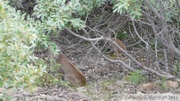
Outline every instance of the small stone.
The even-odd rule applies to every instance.
[[[14,89],[14,88],[10,88],[6,90],[5,91],[6,94],[11,96],[14,95],[17,90]]]
[[[161,94],[163,95],[173,95],[173,93],[169,92],[165,93]]]
[[[54,101],[54,97],[52,96],[47,95],[47,97],[46,95],[47,101]]]
[[[46,98],[46,95],[44,94],[42,94],[38,97],[42,98]]]
[[[68,96],[71,98],[75,99],[82,98],[86,98],[87,97],[84,93],[76,92],[72,92],[68,93]]]
[[[166,86],[170,88],[178,88],[179,87],[179,83],[175,81],[169,80],[167,81],[166,82]]]
[[[53,96],[53,97],[55,101],[60,101],[61,99],[61,98],[57,96]]]
[[[115,82],[115,85],[119,87],[124,87],[127,83],[127,82],[120,80],[119,80]]]
[[[57,96],[61,97],[64,97],[64,94],[60,94]]]
[[[137,85],[138,90],[143,90],[141,91],[146,90],[148,91],[151,90],[155,88],[155,85],[152,83],[145,83],[147,84],[142,84],[138,86]]]
[[[180,94],[180,89],[177,89],[175,90],[176,94]]]
[[[4,92],[3,91],[3,88],[0,88],[0,93]]]

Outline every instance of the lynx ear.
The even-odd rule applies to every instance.
[[[64,74],[65,80],[69,81],[72,85],[79,86],[85,86],[86,84],[86,79],[84,74],[76,67],[67,59],[65,57],[61,52],[57,57],[56,60],[57,63],[61,64],[61,67],[60,67]]]

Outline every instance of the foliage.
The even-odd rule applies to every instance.
[[[118,30],[117,33],[117,38],[121,40],[126,38],[126,32],[122,30]]]
[[[165,15],[161,15],[164,16],[166,21],[171,24],[173,25],[180,26],[180,20],[179,15],[180,17],[180,11],[176,5],[177,5],[176,0],[168,0],[164,1],[159,4],[158,1],[150,0],[153,6],[158,10],[162,9],[164,14]]]
[[[158,87],[162,88],[163,90],[167,89],[167,87],[166,83],[167,79],[165,78],[161,78],[157,77],[156,79],[157,79],[155,83],[157,86]]]
[[[15,8],[17,10],[19,10],[23,13],[25,13],[28,12],[26,13],[31,15],[33,11],[34,10],[32,10],[34,6],[36,3],[35,1],[37,0],[7,0],[10,2],[8,4]]]
[[[69,87],[69,83],[65,81],[63,81],[63,77],[62,74],[58,73],[60,66],[60,64],[57,64],[54,59],[50,59],[49,61],[48,59],[48,63],[46,63],[48,68],[46,68],[46,71],[48,72],[43,73],[43,74],[37,81],[37,85],[46,87],[50,87],[55,85],[59,85],[67,87]]]
[[[140,18],[142,16],[141,11],[141,4],[142,0],[138,0],[140,1],[138,3],[137,0],[117,0],[117,1],[114,6],[114,11],[112,12],[117,12],[122,14],[123,13],[129,13],[132,17],[133,18]]]
[[[10,0],[10,3],[9,4],[17,8],[22,8],[23,6],[23,1],[25,0]]]
[[[174,71],[174,75],[176,75],[179,79],[180,77],[180,62],[176,61],[175,60],[175,64],[173,66]]]
[[[166,78],[162,78],[161,82],[162,80],[162,84],[160,84],[160,87],[164,89],[166,89],[167,88],[166,83]]]
[[[35,65],[40,65],[40,67],[44,67],[42,60],[41,61],[42,63],[35,63],[40,60],[38,58],[32,55],[33,49],[45,49],[49,48],[56,54],[58,53],[58,49],[55,43],[50,40],[51,35],[56,37],[60,31],[67,27],[73,30],[77,30],[86,26],[85,23],[85,16],[91,13],[94,9],[103,7],[107,2],[113,4],[113,11],[135,19],[138,18],[139,20],[142,16],[142,11],[147,13],[151,11],[148,7],[145,7],[143,0],[33,0],[32,3],[27,2],[29,6],[33,6],[33,13],[32,15],[33,19],[29,18],[29,16],[26,17],[26,21],[24,21],[24,17],[19,13],[21,12],[16,12],[9,7],[8,8],[4,7],[0,7],[1,21],[2,19],[1,26],[2,33],[1,38],[2,43],[0,45],[0,49],[2,57],[0,57],[1,60],[7,60],[5,61],[1,61],[1,65],[4,65],[5,62],[8,67],[19,67],[19,64],[25,67],[34,68],[32,69],[39,67]],[[158,1],[150,0],[150,1],[153,6],[159,13],[162,8],[164,14],[165,20],[169,23],[176,26],[180,26],[179,11],[176,7],[173,7],[177,5],[174,0],[166,0],[159,4]],[[144,79],[142,75],[140,70],[136,70],[138,71],[131,72],[129,76],[129,81],[135,83],[139,83]],[[10,0],[10,5],[12,2],[12,6],[19,8],[23,7],[26,0]],[[117,31],[117,35],[120,39],[126,37],[123,29],[118,32]],[[150,12],[150,16],[157,21],[158,21],[152,12]],[[14,71],[8,68],[4,68],[10,71],[10,75],[14,73]],[[149,22],[146,18],[143,22]],[[177,64],[173,67],[178,69]],[[97,22],[100,18],[96,16]],[[49,78],[51,79],[51,75],[48,74]],[[3,82],[1,81],[0,85],[3,85]],[[44,72],[45,76],[48,75]],[[12,12],[6,12],[10,10]],[[148,30],[152,30],[149,27]],[[10,47],[4,47],[8,45]],[[11,64],[15,62],[17,64]],[[42,72],[38,72],[41,74],[42,76]],[[18,69],[17,71],[22,71]],[[5,78],[10,78],[6,76]],[[137,20],[138,21],[141,23],[141,21]],[[102,9],[97,9],[100,10]],[[145,27],[147,26],[142,26]],[[164,28],[159,28],[162,29]],[[157,47],[160,48],[162,47]],[[50,68],[51,70],[51,65]],[[26,72],[27,73],[30,71]],[[34,76],[35,72],[33,75]],[[7,74],[2,74],[5,75]]]
[[[142,82],[145,78],[143,76],[141,72],[141,70],[136,70],[132,72],[130,72],[130,74],[127,78],[127,80],[135,84],[137,84],[142,83]]]
[[[6,2],[0,2],[0,53],[0,87],[7,89],[11,87],[20,88],[18,89],[23,89],[25,88],[31,91],[36,89],[36,81],[45,71],[46,65],[45,65],[43,60],[42,59],[38,59],[37,57],[33,55],[33,51],[36,46],[36,41],[40,38],[36,35],[37,31],[36,30],[31,23],[33,23],[32,20],[25,21],[24,19],[24,15],[21,15],[20,12],[16,12],[15,9],[14,9],[9,6],[8,6]]]
[[[69,82],[65,81],[62,80],[62,75],[61,74],[53,75],[50,73],[45,73],[38,79],[37,84],[37,85],[45,87],[51,87],[55,85],[59,85],[67,87],[69,87]]]
[[[52,32],[52,30],[57,30],[57,29],[61,30],[65,27],[71,27],[77,30],[78,29],[82,27],[84,27],[84,22],[78,18],[73,18],[73,14],[75,14],[82,9],[82,8],[78,0],[73,0],[70,2],[66,4],[66,0],[55,0],[57,1],[51,0],[38,0],[37,3],[37,4],[34,8],[34,16],[35,16],[41,20],[43,24],[44,30],[45,28],[48,33],[48,34]]]

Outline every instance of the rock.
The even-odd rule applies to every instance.
[[[118,87],[123,87],[128,84],[127,83],[127,82],[120,80],[119,80],[115,82],[115,85]]]
[[[46,95],[44,94],[42,94],[38,97],[44,99],[46,98]]]
[[[86,98],[84,98],[79,100],[80,101],[91,101]]]
[[[175,89],[176,94],[180,94],[180,89]]]
[[[76,92],[71,92],[67,94],[69,95],[68,96],[73,99],[78,99],[87,98],[87,97],[84,93]]]
[[[0,93],[4,92],[3,91],[3,88],[0,88]]]
[[[104,67],[95,67],[94,70],[94,72],[100,74],[104,74],[106,72],[106,68]]]
[[[169,92],[165,93],[161,94],[163,95],[173,95],[173,93]]]
[[[167,81],[166,82],[166,86],[169,88],[178,88],[179,87],[179,83],[175,81],[169,80]]]
[[[46,97],[47,101],[54,101],[54,97],[49,95],[46,95]]]
[[[15,94],[17,91],[17,90],[13,88],[8,88],[10,89],[6,89],[5,92],[6,94],[11,96]],[[3,88],[0,88],[0,93],[3,93]]]
[[[63,100],[61,96],[61,98],[57,96],[53,96],[54,100],[57,101],[65,101],[64,98]]]
[[[144,90],[148,91],[154,89],[155,87],[154,83],[145,83],[147,84],[142,84],[138,86],[137,85],[138,90],[144,91]]]
[[[166,91],[163,90],[166,90],[159,86],[155,86],[157,87],[153,90],[157,93],[161,93],[160,94]]]

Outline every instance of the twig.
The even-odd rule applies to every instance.
[[[129,54],[124,50],[117,44],[112,39],[103,37],[102,36],[98,38],[87,38],[79,35],[70,30],[71,29],[65,28],[69,33],[79,38],[83,39],[87,41],[93,42],[96,41],[107,40],[108,41],[118,49],[125,55],[139,66],[143,68],[144,70],[149,71],[152,73],[153,73],[161,77],[164,77],[170,79],[170,78],[174,78],[176,77],[168,73],[162,74],[161,74],[158,72],[152,69],[145,66],[144,66]],[[130,67],[127,65],[123,62],[119,60],[113,60],[108,58],[100,52],[101,55],[106,59],[113,62],[118,62],[124,65],[125,66]],[[94,46],[95,50],[97,47]],[[132,70],[131,68],[130,70]]]
[[[180,5],[178,0],[176,0],[176,3],[179,10],[180,10]]]
[[[155,36],[155,51],[156,63],[156,67],[159,71],[160,68],[159,65],[158,56],[157,43],[157,36]]]
[[[152,12],[153,10],[153,13],[161,20],[165,18],[159,14],[155,8],[155,7],[152,6],[149,0],[144,0],[144,1],[148,7],[149,7]]]
[[[168,66],[168,62],[166,49],[164,48],[163,50],[164,54],[165,66],[166,72],[168,72],[169,71]]]
[[[131,67],[124,63],[123,61],[119,60],[114,60],[109,58],[103,54],[102,53],[95,45],[95,44],[92,43],[94,42],[91,42],[92,46],[97,50],[100,55],[103,55],[101,56],[110,62],[115,63],[121,63],[123,66],[132,71],[134,71],[134,68]],[[82,31],[87,34],[87,31],[86,30],[82,28]],[[97,41],[96,42],[97,44]]]
[[[144,40],[138,33],[135,26],[133,19],[132,18],[132,22],[134,30],[136,34],[142,42],[146,44],[146,53],[147,51],[146,57],[147,61],[147,65],[149,65],[149,61],[150,51],[150,47],[149,43]]]

